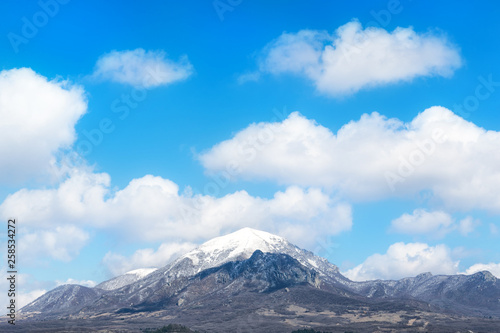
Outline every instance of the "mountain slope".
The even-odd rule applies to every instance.
[[[156,268],[145,268],[141,269],[138,269],[127,272],[124,274],[103,282],[97,285],[96,288],[104,290],[111,290],[118,289],[122,287],[130,284],[142,279],[153,272],[157,270]]]
[[[132,288],[124,288],[110,292],[82,309],[82,313],[93,312],[114,311],[124,307],[130,311],[155,310],[174,305],[179,306],[199,301],[215,294],[222,298],[229,299],[232,295],[244,292],[267,293],[280,289],[302,284],[307,284],[317,288],[320,282],[318,273],[303,266],[296,260],[285,254],[264,253],[257,249],[249,259],[238,261],[231,261],[220,266],[207,269],[193,276],[186,276],[179,278],[172,282],[165,278],[158,279],[153,285],[149,285],[136,291]]]
[[[86,304],[92,303],[102,295],[103,291],[99,289],[86,287],[78,285],[70,284],[60,286],[46,293],[31,303],[22,308],[19,312],[22,313],[41,313],[62,314],[73,313],[81,309]]]
[[[350,289],[355,292],[368,297],[376,299],[388,298],[413,299],[424,301],[440,309],[458,313],[480,315],[480,316],[489,315],[500,317],[500,281],[489,272],[479,272],[472,275],[456,275],[450,276],[442,275],[434,276],[430,273],[421,274],[415,277],[407,278],[396,281],[381,281],[383,280],[360,282],[350,284]]]

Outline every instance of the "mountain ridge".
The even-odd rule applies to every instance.
[[[278,318],[289,315],[291,309],[307,309],[313,313],[318,312],[320,317],[346,316],[349,311],[368,313],[392,313],[396,311],[410,314],[420,312],[428,315],[435,313],[444,316],[452,315],[500,318],[500,281],[489,272],[482,272],[471,275],[434,275],[427,273],[398,280],[351,281],[339,272],[338,267],[319,257],[290,243],[285,238],[247,228],[231,234],[210,240],[163,267],[158,269],[133,271],[106,281],[93,288],[72,285],[62,286],[50,291],[22,309],[21,314],[34,318],[92,318],[104,313],[111,318],[139,313],[156,313],[164,311],[171,316],[187,321],[191,320],[189,316],[203,315],[209,318],[220,310],[216,304],[220,303],[258,313],[258,305],[244,300],[249,299],[269,308],[276,307],[280,310],[269,310],[271,314],[258,316],[274,316]],[[231,317],[236,314],[227,311],[226,315]],[[135,277],[128,284],[127,276]]]

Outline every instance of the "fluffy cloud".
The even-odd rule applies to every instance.
[[[500,263],[492,263],[486,264],[478,263],[468,268],[464,274],[468,275],[483,271],[488,271],[494,275],[498,278],[500,278]]]
[[[99,78],[133,86],[139,88],[150,88],[168,84],[186,79],[193,73],[193,68],[186,56],[181,57],[179,61],[175,62],[166,58],[165,52],[161,51],[146,51],[143,49],[139,48],[134,50],[118,51],[113,51],[102,56],[97,61],[93,76]]]
[[[98,284],[95,281],[91,280],[77,280],[70,278],[69,278],[65,281],[61,281],[57,280],[56,283],[57,286],[69,284],[76,284],[92,288]]]
[[[21,257],[25,258],[26,261],[31,261],[37,258],[41,258],[45,259],[48,257],[58,260],[67,262],[71,260],[80,253],[79,252],[89,239],[89,234],[81,229],[74,226],[67,225],[54,227],[54,230],[38,230],[35,232],[27,234],[21,237],[19,250]]]
[[[56,80],[49,81],[44,77],[27,68],[0,71],[0,151],[0,182],[14,183],[34,179],[44,178],[56,172],[57,153],[62,149],[69,149],[76,138],[74,126],[78,120],[87,110],[87,104],[84,92],[80,87],[72,85],[66,81]]]
[[[349,278],[355,281],[359,281],[381,279],[398,279],[417,275],[426,272],[430,272],[434,274],[456,274],[458,271],[458,262],[452,260],[450,250],[444,245],[438,245],[433,247],[422,243],[395,243],[389,247],[385,254],[374,254],[367,258],[363,263],[344,273]]]
[[[424,209],[415,209],[411,215],[406,213],[391,222],[391,230],[395,232],[414,235],[419,234],[425,234],[439,238],[452,231],[457,229],[464,237],[473,232],[480,222],[469,216],[457,222],[453,218],[450,214],[442,211],[437,211],[429,212]]]
[[[259,64],[259,71],[273,74],[290,73],[302,76],[312,81],[320,92],[335,96],[355,93],[362,88],[388,84],[403,81],[408,81],[420,76],[449,76],[460,66],[462,61],[457,48],[449,43],[445,37],[434,35],[430,33],[418,34],[411,28],[396,28],[392,33],[381,28],[371,27],[364,29],[358,21],[352,21],[340,27],[332,34],[325,31],[303,30],[296,33],[284,33],[264,48]],[[256,73],[251,75],[247,74],[240,79],[244,82],[259,75]]]
[[[106,174],[98,174],[82,171],[76,171],[57,188],[42,190],[21,190],[7,197],[0,207],[0,216],[10,216],[14,211],[27,227],[49,228],[55,225],[71,225],[112,229],[117,232],[138,240],[151,241],[181,240],[186,241],[201,241],[247,226],[279,233],[304,246],[312,245],[318,235],[328,235],[337,234],[351,228],[352,220],[351,207],[316,188],[303,189],[292,185],[282,192],[278,192],[270,199],[251,196],[245,191],[239,191],[219,198],[208,195],[194,195],[188,191],[180,193],[177,185],[169,180],[148,175],[131,181],[124,189],[112,191],[110,187],[110,177]],[[41,234],[38,237],[32,234],[33,239],[49,246],[49,234]],[[65,259],[70,255],[50,247],[49,254]]]
[[[111,252],[108,252],[103,259],[103,263],[112,275],[110,276],[118,276],[135,269],[150,267],[162,267],[168,264],[169,262],[194,248],[197,245],[190,243],[179,243],[174,242],[170,243],[162,243],[156,251],[150,248],[137,250],[129,258],[122,255]]]
[[[466,236],[473,232],[476,228],[478,226],[481,224],[479,220],[473,219],[472,217],[468,216],[459,222],[457,227],[459,232],[464,236]]]
[[[464,210],[476,208],[499,212],[500,208],[500,197],[496,194],[500,184],[500,153],[500,132],[488,131],[469,122],[443,107],[432,107],[417,115],[411,122],[405,123],[397,119],[389,119],[376,113],[362,115],[361,119],[347,123],[336,133],[295,112],[282,122],[252,124],[238,133],[232,138],[217,144],[198,157],[209,173],[226,175],[227,177],[249,179],[269,179],[279,183],[321,187],[337,190],[340,195],[355,200],[378,200],[389,197],[410,197],[427,190],[449,207]]]
[[[38,289],[27,292],[20,292],[18,293],[17,302],[16,306],[20,309],[46,293],[47,291],[48,290],[41,289]]]
[[[428,212],[423,209],[415,209],[412,214],[404,214],[391,222],[391,227],[393,231],[401,233],[414,234],[428,234],[433,233],[439,236],[441,236],[450,231],[450,228],[453,223],[453,218],[448,214],[442,211]]]

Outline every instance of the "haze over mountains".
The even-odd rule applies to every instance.
[[[490,272],[482,272],[471,275],[437,276],[427,273],[397,281],[376,281],[354,282],[343,276],[337,267],[326,260],[294,245],[281,237],[249,228],[245,228],[231,234],[210,240],[162,268],[135,270],[102,283],[93,288],[76,285],[63,285],[45,294],[21,310],[20,325],[36,325],[42,320],[54,330],[60,329],[55,322],[70,322],[76,329],[82,320],[99,328],[116,329],[126,321],[132,331],[149,324],[170,322],[184,324],[201,331],[214,332],[288,332],[301,327],[311,327],[331,331],[347,329],[367,329],[371,327],[385,327],[389,330],[404,326],[409,331],[438,331],[443,327],[463,328],[463,323],[486,330],[500,324],[500,282]]]

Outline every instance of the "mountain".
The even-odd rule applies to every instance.
[[[469,275],[458,275],[450,276],[442,275],[434,276],[430,273],[421,274],[415,277],[405,278],[398,281],[381,281],[383,280],[360,282],[351,284],[350,289],[355,292],[364,296],[377,299],[385,298],[414,299],[426,302],[430,305],[436,308],[452,312],[467,314],[495,316],[500,316],[500,281],[489,272],[485,271]]]
[[[171,278],[175,278],[183,276],[190,276],[198,273],[203,270],[219,266],[232,261],[247,260],[257,250],[268,253],[277,253],[286,254],[296,259],[303,265],[318,272],[325,277],[340,275],[338,268],[323,258],[317,256],[290,243],[284,238],[262,231],[249,228],[244,228],[230,234],[212,239],[179,258],[171,264],[163,268],[159,269],[149,277],[149,280],[153,280],[162,275]]]
[[[231,234],[210,240],[164,267],[154,270],[136,270],[104,282],[92,288],[73,285],[61,286],[47,293],[22,309],[20,313],[31,320],[43,320],[49,322],[57,320],[83,321],[83,325],[118,325],[118,319],[130,325],[168,321],[191,325],[194,329],[211,332],[241,332],[243,327],[256,326],[252,331],[290,332],[292,328],[303,327],[332,328],[350,330],[371,330],[372,325],[391,327],[409,326],[413,329],[424,329],[430,332],[452,328],[459,331],[464,319],[487,332],[492,325],[500,324],[500,285],[498,280],[488,272],[477,273],[473,275],[435,276],[429,273],[396,281],[376,281],[354,282],[343,276],[336,266],[308,251],[299,248],[281,237],[249,228],[245,228]],[[485,316],[499,319],[484,319]]]
[[[25,306],[20,312],[29,313],[49,313],[59,315],[57,314],[73,313],[80,310],[84,305],[97,299],[102,293],[101,289],[91,288],[73,284],[69,284],[67,285],[62,285],[43,295],[31,303]]]
[[[135,282],[143,278],[148,275],[157,270],[157,268],[141,268],[143,269],[138,269],[127,272],[124,274],[103,282],[96,286],[97,289],[108,290],[112,290],[117,289]]]
[[[162,309],[166,305],[186,306],[191,302],[196,302],[209,295],[224,293],[229,298],[233,294],[245,291],[264,293],[300,284],[306,284],[317,287],[320,282],[318,273],[303,266],[295,259],[285,254],[264,253],[257,249],[248,259],[239,261],[231,261],[219,266],[204,270],[192,276],[183,276],[174,280],[163,277],[148,285],[141,280],[137,286],[129,285],[113,293],[109,293],[101,297],[82,309],[83,313],[115,310],[137,312],[145,310],[149,311]]]

